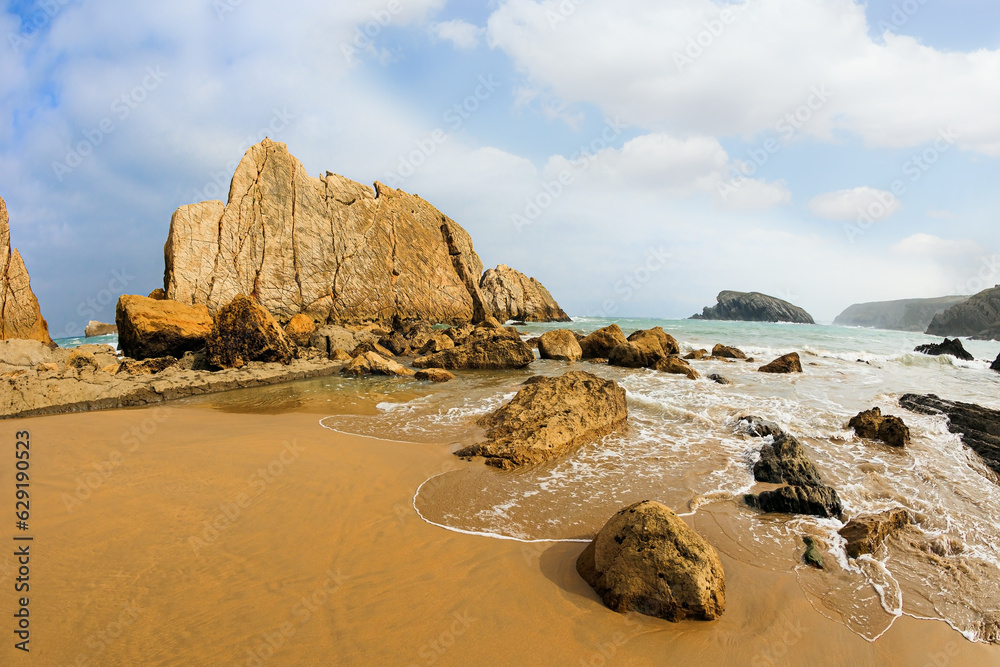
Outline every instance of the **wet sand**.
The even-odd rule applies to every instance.
[[[428,477],[461,464],[443,446],[396,443],[343,435],[322,429],[315,414],[239,414],[186,406],[45,417],[4,422],[3,436],[11,445],[1,467],[0,494],[12,503],[14,431],[29,429],[32,437],[31,655],[14,651],[9,629],[0,662],[15,665],[325,665],[336,664],[465,665],[469,664],[688,665],[850,664],[858,665],[1000,665],[1000,647],[970,643],[944,623],[901,617],[881,639],[871,644],[815,610],[791,572],[773,572],[721,555],[727,576],[727,612],[719,622],[678,624],[608,611],[575,572],[575,560],[584,545],[571,543],[526,544],[454,533],[422,522],[411,506],[413,493]],[[0,610],[13,630],[14,592],[4,583]],[[0,574],[7,583],[14,577],[11,556],[0,556]]]

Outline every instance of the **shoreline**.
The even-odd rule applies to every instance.
[[[775,572],[736,561],[720,550],[727,576],[727,613],[715,623],[674,623],[608,611],[574,569],[582,544],[527,544],[465,535],[437,528],[420,519],[411,506],[416,489],[432,475],[461,467],[444,445],[408,444],[342,434],[318,427],[314,414],[232,414],[203,407],[159,407],[21,419],[16,428],[30,430],[40,452],[33,461],[39,498],[33,529],[39,536],[33,595],[33,661],[70,665],[82,655],[96,664],[308,664],[320,660],[340,664],[483,664],[491,654],[522,663],[599,664],[662,664],[666,654],[673,664],[785,664],[803,660],[874,665],[925,665],[944,655],[947,664],[1000,665],[1000,647],[971,643],[944,623],[901,618],[874,644],[815,610],[792,573]],[[109,436],[165,412],[155,429],[70,512],[60,499],[108,456]],[[236,518],[218,521],[216,538],[204,532],[205,522],[216,521],[227,505]],[[237,514],[239,496],[263,488]],[[93,640],[111,628],[120,636],[108,642]],[[140,610],[134,619],[121,616],[130,603]],[[189,540],[199,535],[207,544],[196,551]],[[291,442],[300,452],[282,459]],[[29,664],[18,655],[11,664]]]

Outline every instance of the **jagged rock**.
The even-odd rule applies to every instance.
[[[718,374],[713,374],[708,376],[708,379],[721,385],[726,386],[732,386],[734,383],[730,380]]]
[[[402,377],[415,375],[414,371],[410,370],[398,363],[370,351],[356,357],[339,372],[344,375],[352,376],[375,375],[398,376]]]
[[[353,358],[350,354],[343,350],[338,348],[334,350],[330,353],[328,358],[332,361],[343,362],[349,362],[353,360]]]
[[[963,302],[934,317],[926,331],[928,335],[955,337],[974,337],[992,340],[1000,340],[1000,301],[1000,285],[985,290],[969,298]]]
[[[570,322],[571,318],[562,310],[545,287],[535,280],[505,265],[500,265],[495,269],[490,269],[485,272],[480,280],[479,287],[488,311],[492,312],[500,321],[518,320],[524,322]]]
[[[758,369],[759,372],[777,374],[802,373],[803,369],[799,355],[793,352],[787,355],[783,356],[764,366]]]
[[[469,337],[467,342],[450,349],[416,359],[412,364],[417,368],[442,368],[450,370],[464,369],[494,370],[524,368],[536,359],[532,349],[521,340],[510,337],[509,333],[502,329],[497,330],[477,329]]]
[[[718,344],[713,347],[712,356],[718,358],[722,358],[738,360],[747,360],[748,358],[746,354],[737,348],[723,345],[724,344]]]
[[[643,501],[621,510],[611,518],[577,559],[577,571],[594,589],[608,608],[621,613],[632,611],[676,622],[687,619],[698,620],[715,620],[725,612],[725,574],[717,553],[708,543],[667,507],[655,501]]]
[[[353,351],[358,345],[365,342],[376,343],[379,337],[367,331],[353,331],[337,325],[329,325],[318,328],[310,337],[309,346],[317,349],[328,356],[335,350]]]
[[[683,375],[692,380],[700,379],[700,375],[685,361],[676,356],[669,356],[655,361],[652,367],[655,370],[671,374]]]
[[[839,518],[843,513],[843,508],[837,493],[833,488],[826,486],[784,486],[772,491],[766,491],[758,495],[748,494],[745,498],[748,505],[769,513],[801,514],[829,518]]]
[[[317,329],[315,324],[310,316],[303,314],[299,314],[292,318],[284,328],[285,333],[288,337],[296,346],[303,347],[308,347],[312,337],[315,333]]]
[[[803,539],[806,549],[803,555],[803,561],[807,564],[818,569],[824,569],[822,554],[815,539],[809,536],[804,536]]]
[[[879,514],[860,517],[852,520],[838,532],[847,542],[846,551],[849,558],[857,558],[861,555],[875,553],[885,540],[902,530],[913,521],[906,509],[897,508]]]
[[[848,427],[853,428],[858,436],[867,439],[881,441],[893,447],[904,447],[910,443],[910,431],[900,417],[882,415],[880,408],[877,407],[861,413],[849,421]]]
[[[613,324],[596,331],[585,337],[579,341],[583,352],[583,358],[587,359],[592,358],[608,358],[612,350],[617,346],[628,342],[623,332],[617,324]]]
[[[439,322],[479,321],[486,315],[478,285],[484,268],[466,231],[421,198],[377,183],[374,189],[328,172],[320,178],[312,177],[283,144],[266,139],[247,150],[231,181],[228,205],[217,201],[183,206],[174,213],[165,249],[165,289],[167,297],[185,304],[205,304],[214,315],[239,294],[250,294],[282,323],[303,312],[322,323],[390,322],[418,318]]]
[[[946,338],[941,344],[929,344],[918,346],[914,351],[925,355],[936,356],[949,355],[965,361],[974,361],[974,356],[965,350],[965,349],[960,339],[950,339]]]
[[[815,486],[822,485],[821,476],[803,447],[795,437],[779,431],[772,444],[765,444],[762,448],[760,458],[754,466],[753,471],[756,481],[778,484],[787,484],[795,486]],[[765,422],[755,426],[758,432],[773,433]]]
[[[430,368],[428,369],[423,369],[416,372],[415,379],[423,381],[430,381],[436,383],[442,383],[454,380],[456,376],[448,371],[443,369]]]
[[[755,292],[745,293],[730,291],[723,291],[717,296],[717,306],[704,308],[703,313],[692,317],[691,319],[769,322],[786,322],[808,324],[815,324],[813,318],[803,309],[780,299]]]
[[[710,355],[709,354],[708,351],[703,349],[699,349],[691,352],[684,356],[684,360],[701,360]]]
[[[460,345],[464,343],[468,337],[474,331],[475,327],[468,323],[450,327],[444,330],[445,335],[449,336],[454,341],[456,345]]]
[[[85,328],[84,336],[89,338],[92,337],[117,334],[117,326],[113,324],[109,324],[91,320]]]
[[[456,346],[451,337],[441,333],[437,333],[430,337],[422,347],[418,351],[420,356],[426,356],[447,350],[452,349]]]
[[[124,359],[115,372],[117,373],[132,375],[139,375],[146,374],[150,375],[159,373],[169,368],[178,366],[179,360],[173,357],[168,356],[163,358],[146,359],[142,361],[137,361],[130,359]]]
[[[754,416],[748,416],[741,419],[738,427],[744,432],[753,437],[759,437],[761,438],[770,437],[775,440],[784,435],[784,431],[774,422],[770,421]]]
[[[116,322],[119,333],[119,347],[124,355],[137,360],[167,356],[179,357],[188,351],[194,351],[203,347],[206,339],[212,330],[213,322],[207,308],[202,305],[187,305],[168,300],[159,301],[138,295],[121,295],[116,310]]]
[[[205,341],[206,358],[211,365],[223,368],[239,368],[253,361],[288,364],[295,358],[296,350],[294,345],[287,337],[276,320],[263,306],[244,294],[238,294],[230,303],[218,311],[210,334]]]
[[[849,307],[834,320],[834,326],[843,326],[864,327],[888,330],[896,330],[916,332],[925,332],[935,316],[951,308],[968,300],[969,296],[949,296],[929,299],[914,299],[856,304]]]
[[[376,342],[367,341],[359,344],[350,353],[352,358],[356,358],[369,352],[373,352],[385,358],[390,358],[395,356],[393,352]]]
[[[410,351],[410,347],[408,341],[398,332],[394,332],[390,335],[379,339],[379,345],[388,350],[395,356],[406,356]]]
[[[991,366],[991,370],[995,371],[1000,372],[1000,356],[998,356]]]
[[[167,298],[165,292],[163,288],[155,288],[147,297],[154,300],[164,300]]]
[[[680,351],[679,345],[675,338],[664,331],[660,325],[651,329],[645,330],[638,330],[632,333],[627,339],[630,342],[637,342],[642,340],[655,339],[659,344],[665,355],[679,355]]]
[[[583,351],[575,335],[567,330],[561,329],[547,332],[538,339],[538,349],[542,359],[551,359],[563,361],[577,361],[582,359]]]
[[[41,315],[37,299],[31,289],[29,276],[19,252],[11,247],[8,211],[4,200],[0,197],[0,339],[20,339],[37,340],[51,347],[56,347],[49,334],[47,321]]]
[[[608,434],[625,423],[628,415],[625,390],[613,381],[603,379],[582,371],[573,371],[556,378],[537,376],[530,379],[511,401],[478,422],[486,431],[486,441],[458,450],[456,456],[485,456],[487,464],[504,469],[535,464],[563,455],[578,446]]]
[[[949,421],[949,430],[953,433],[960,434],[963,442],[977,453],[989,468],[1000,477],[1000,411],[985,408],[974,404],[946,401],[934,395],[923,396],[908,394],[900,398],[900,406],[920,414],[939,414],[947,416]]]

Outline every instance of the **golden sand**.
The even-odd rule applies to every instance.
[[[13,506],[13,446],[15,430],[30,430],[32,438],[31,654],[13,649],[13,558],[0,556],[0,616],[8,619],[0,665],[470,665],[479,664],[656,665],[1000,665],[1000,647],[972,644],[943,623],[902,618],[880,639],[871,644],[814,610],[792,573],[775,573],[722,556],[727,576],[727,612],[719,622],[678,624],[608,611],[574,570],[582,543],[527,544],[454,533],[422,522],[410,506],[414,490],[427,478],[457,464],[446,447],[388,442],[338,434],[320,428],[316,414],[233,414],[191,406],[58,416],[5,422],[0,496]]]

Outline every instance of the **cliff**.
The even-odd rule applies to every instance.
[[[766,295],[754,292],[750,293],[723,291],[717,296],[717,306],[704,308],[703,313],[691,317],[697,320],[719,320],[765,322],[783,322],[809,324],[815,323],[812,317],[803,309],[785,301]]]
[[[969,296],[948,296],[931,299],[913,299],[855,304],[849,307],[835,319],[834,326],[850,326],[916,332],[924,332],[928,327],[935,316],[967,300]]]
[[[934,317],[927,329],[926,333],[937,336],[953,337],[957,336],[974,337],[990,340],[1000,340],[1000,285],[983,291],[978,294]]]
[[[27,339],[36,340],[51,346],[55,346],[49,335],[47,322],[41,315],[38,302],[31,289],[29,276],[19,252],[11,248],[8,212],[4,200],[0,197],[0,339]]]

